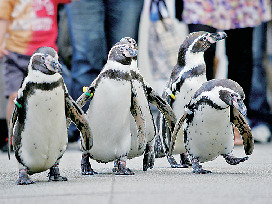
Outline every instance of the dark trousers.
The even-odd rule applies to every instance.
[[[233,80],[240,84],[245,92],[246,98],[244,101],[247,108],[249,104],[249,96],[251,87],[251,83],[253,64],[252,48],[253,28],[242,28],[240,29],[225,30],[228,36],[225,40],[226,48],[226,53],[228,60],[228,78]],[[216,48],[216,44],[214,44],[205,52],[204,56],[207,68],[207,80],[214,78],[214,73],[213,69],[214,65],[214,60]],[[203,30],[212,33],[218,31],[214,28],[209,26],[196,24],[191,24],[187,26],[189,27],[189,32],[194,32]]]

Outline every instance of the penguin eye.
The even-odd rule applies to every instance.
[[[41,58],[44,62],[48,57],[50,55],[45,54],[47,55],[42,55]]]
[[[200,41],[205,41],[206,39],[206,37],[204,35],[201,39],[200,37]]]

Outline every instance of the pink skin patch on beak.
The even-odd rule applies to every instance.
[[[48,67],[50,64],[50,59],[53,57],[48,56],[46,57],[45,58],[45,63]]]
[[[237,109],[239,109],[239,105],[238,105],[237,101],[233,100],[232,102],[234,107]]]
[[[54,71],[54,70],[51,66],[50,60],[51,62],[52,58],[51,56],[47,56],[45,59],[45,63],[48,69],[52,71]]]
[[[132,57],[136,56],[136,54],[135,50],[128,45],[126,45],[124,49],[123,47],[123,54],[127,57]]]

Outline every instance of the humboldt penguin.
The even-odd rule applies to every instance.
[[[149,109],[148,101],[158,106],[164,114],[167,121],[171,126],[173,131],[176,119],[170,106],[161,97],[156,94],[152,88],[145,83],[143,78],[140,74],[136,65],[137,55],[137,48],[136,41],[131,38],[124,38],[113,46],[109,53],[107,62],[103,69],[97,78],[78,99],[77,102],[80,107],[84,106],[88,100],[91,100],[87,115],[94,137],[94,146],[90,152],[83,152],[82,161],[82,174],[95,174],[89,162],[89,157],[99,162],[105,162],[115,161],[114,170],[114,174],[128,175],[135,174],[128,168],[126,168],[126,162],[127,158],[131,159],[144,153],[143,169],[146,170],[153,167],[154,163],[153,149],[154,127],[152,116]]]
[[[203,84],[196,92],[188,105],[185,106],[185,113],[179,120],[175,127],[169,153],[171,155],[174,148],[176,138],[179,131],[183,128],[184,136],[184,141],[186,149],[191,158],[193,170],[193,173],[203,174],[207,173],[211,173],[211,171],[203,169],[199,162],[204,162],[213,160],[220,155],[224,157],[227,163],[231,165],[235,165],[248,159],[248,157],[238,158],[235,157],[231,154],[234,147],[234,129],[233,125],[235,125],[239,131],[243,139],[245,154],[248,155],[252,154],[254,146],[251,130],[244,116],[246,115],[246,108],[243,102],[245,96],[242,87],[237,83],[229,79],[214,79]]]
[[[13,146],[15,154],[19,167],[19,178],[16,184],[25,185],[35,183],[29,177],[29,175],[45,171],[50,168],[48,176],[50,181],[67,181],[67,178],[60,176],[58,164],[66,149],[68,141],[66,122],[68,116],[77,126],[82,133],[82,145],[85,150],[89,150],[92,146],[91,132],[83,112],[71,98],[64,83],[61,73],[61,66],[59,62],[57,53],[53,48],[47,47],[41,47],[35,51],[32,55],[16,99],[14,109],[10,120],[9,129],[9,157],[10,159],[11,141],[11,137],[13,137]]]

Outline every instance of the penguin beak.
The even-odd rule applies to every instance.
[[[44,62],[48,69],[53,72],[58,73],[60,73],[61,75],[62,71],[62,67],[57,58],[53,58],[52,56],[47,56],[45,57],[44,58]]]
[[[130,47],[131,48],[127,48],[124,52],[124,55],[127,57],[136,57],[138,54],[138,50]]]
[[[50,65],[54,70],[56,73],[60,73],[61,75],[62,71],[62,67],[60,63],[58,61],[52,60],[50,63]]]
[[[207,35],[207,40],[212,44],[218,41],[225,39],[227,36],[228,35],[224,32],[216,32],[218,33],[213,33],[208,36]]]
[[[237,100],[232,100],[233,107],[237,109],[243,116],[246,116],[247,114],[247,109],[245,105],[242,100],[236,101]]]

